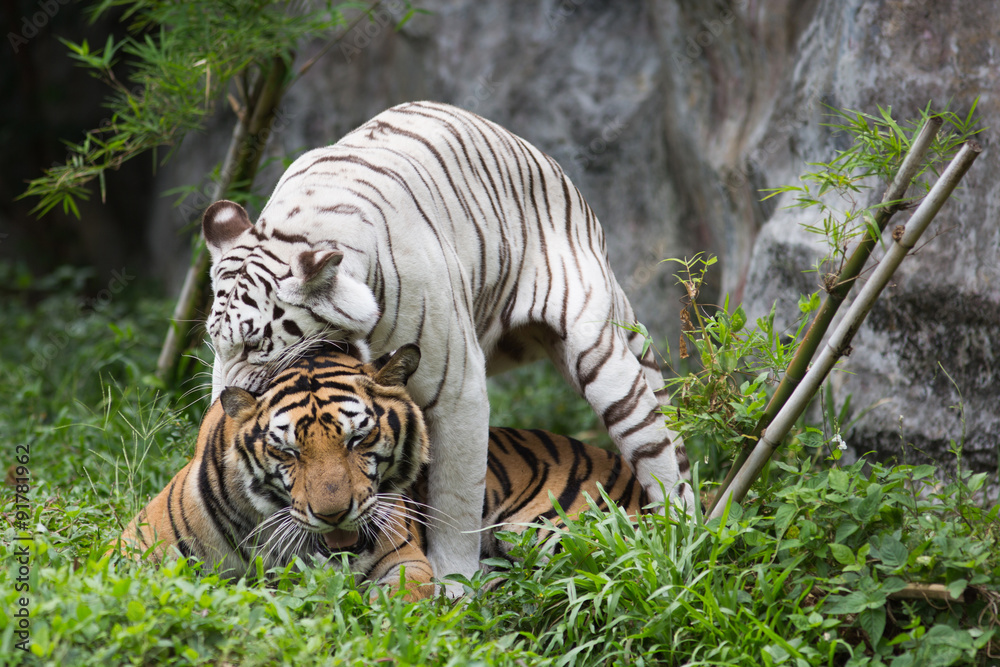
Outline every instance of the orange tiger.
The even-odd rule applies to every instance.
[[[247,574],[258,554],[266,567],[287,565],[295,556],[327,560],[341,552],[351,552],[351,567],[361,579],[396,589],[405,570],[406,597],[412,600],[432,595],[434,573],[426,555],[426,523],[419,475],[428,461],[429,441],[422,413],[404,386],[419,364],[420,352],[416,345],[408,345],[368,365],[344,352],[328,351],[302,360],[280,374],[258,399],[243,389],[227,388],[208,411],[200,427],[195,456],[125,528],[120,544],[150,550],[157,561],[172,550],[215,564],[235,576]],[[490,429],[481,557],[505,557],[508,545],[495,537],[496,530],[524,531],[524,525],[545,518],[560,526],[561,520],[550,502],[549,492],[571,516],[587,506],[584,494],[600,500],[599,483],[613,500],[635,514],[648,502],[642,487],[620,456],[544,430]]]

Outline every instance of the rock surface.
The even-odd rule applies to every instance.
[[[272,156],[293,157],[308,148],[332,142],[385,107],[412,99],[436,99],[469,108],[511,129],[557,158],[584,193],[607,230],[612,264],[642,319],[657,336],[677,341],[679,293],[670,267],[659,260],[707,251],[721,258],[708,290],[743,301],[751,316],[764,314],[776,300],[783,322],[795,318],[798,295],[816,290],[819,279],[809,270],[822,250],[798,225],[816,221],[773,200],[761,202],[758,189],[796,182],[807,161],[828,160],[841,144],[822,123],[825,104],[869,111],[890,104],[898,118],[914,118],[929,101],[965,113],[977,96],[984,126],[1000,128],[1000,53],[996,41],[994,6],[985,0],[894,0],[697,2],[686,0],[617,3],[597,0],[510,2],[499,0],[429,0],[418,4],[430,10],[396,33],[385,20],[359,25],[288,93],[268,150]],[[834,380],[838,403],[849,395],[856,412],[876,404],[845,436],[857,453],[899,454],[904,440],[927,454],[906,447],[907,459],[941,458],[950,440],[961,438],[961,420],[953,405],[965,404],[965,460],[983,470],[996,470],[1000,437],[1000,157],[988,147],[964,181],[965,190],[944,208],[934,225],[939,234],[906,263],[855,340],[854,351]],[[181,183],[217,158],[228,137],[222,129],[211,141],[193,140],[161,177],[165,187]],[[164,204],[156,214],[156,246],[186,248],[176,230],[185,221]],[[262,173],[266,192],[282,167],[276,163]],[[163,272],[186,268],[169,253],[163,255]],[[316,44],[300,56],[303,62],[322,46]]]

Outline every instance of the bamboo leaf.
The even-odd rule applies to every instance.
[[[292,50],[305,39],[327,32],[344,22],[339,10],[328,4],[326,11],[301,13],[276,0],[227,4],[223,10],[213,0],[181,0],[175,3],[158,0],[103,0],[91,13],[92,20],[115,7],[124,7],[132,35],[117,41],[111,35],[101,49],[94,51],[86,40],[76,43],[62,40],[71,58],[113,87],[107,103],[113,124],[87,133],[81,143],[74,145],[58,178],[53,170],[30,182],[23,195],[38,200],[32,211],[41,216],[61,202],[68,211],[75,207],[69,200],[79,197],[96,177],[103,201],[107,196],[107,185],[101,174],[157,146],[176,147],[187,132],[200,128],[228,87],[230,81],[263,63],[279,57],[290,62]],[[121,55],[130,64],[130,81],[119,81],[109,74]],[[204,59],[204,68],[190,65]]]

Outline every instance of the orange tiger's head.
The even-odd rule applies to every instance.
[[[428,459],[429,442],[422,414],[406,393],[405,382],[418,366],[420,350],[411,344],[372,364],[364,364],[345,353],[324,353],[300,361],[278,376],[259,398],[239,388],[226,388],[220,398],[232,432],[227,464],[230,484],[241,484],[248,500],[266,520],[258,526],[298,552],[311,551],[310,544],[332,551],[359,547],[376,537],[380,523],[397,496],[411,485]]]

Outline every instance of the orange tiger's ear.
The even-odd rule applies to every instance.
[[[205,212],[202,219],[202,229],[211,255],[214,261],[226,253],[235,243],[236,238],[252,226],[245,209],[237,203],[223,200],[213,203]]]
[[[378,370],[375,379],[376,383],[385,386],[404,386],[409,378],[417,369],[421,355],[419,347],[415,344],[408,344],[401,347],[389,356],[384,356],[375,362],[375,366]]]
[[[250,393],[242,389],[235,387],[227,387],[221,392],[220,399],[225,413],[231,418],[241,423],[250,418],[253,414],[257,405],[257,399]]]

